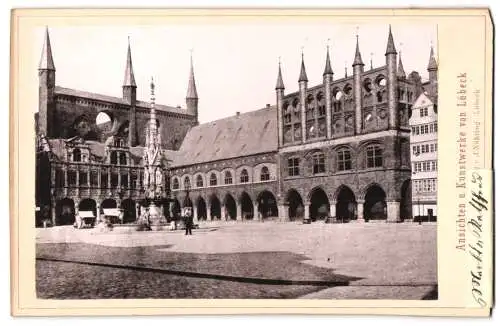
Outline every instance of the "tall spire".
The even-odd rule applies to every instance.
[[[190,63],[190,72],[189,77],[188,88],[187,92],[186,99],[198,99],[198,95],[196,85],[194,73],[192,52],[191,50]]]
[[[389,25],[389,33],[387,45],[386,51],[385,55],[392,54],[397,54],[397,52],[394,43],[392,32],[391,25]]]
[[[39,70],[51,70],[55,71],[55,67],[53,59],[50,40],[48,27],[46,25],[45,33],[45,37],[40,60],[39,65]]]
[[[301,69],[299,79],[298,81],[300,82],[305,81],[307,82],[308,80],[305,67],[304,60],[304,54],[302,51],[302,58]]]
[[[397,77],[400,78],[406,78],[406,73],[405,73],[402,61],[402,56],[401,51],[400,49],[399,55],[399,59],[397,71]]]
[[[135,81],[135,80],[132,63],[131,52],[130,42],[130,38],[129,36],[128,41],[127,59],[125,73],[123,84],[123,86],[126,86],[137,87]]]
[[[359,35],[356,35],[356,45],[355,56],[353,64],[353,66],[360,65],[364,65],[364,63],[363,63],[359,49]]]
[[[156,119],[155,100],[155,85],[153,79],[153,77],[151,77],[150,88],[150,104],[151,108],[150,113],[150,128],[150,133],[151,135],[154,130],[156,133]]]
[[[279,60],[279,67],[277,80],[275,90],[281,90],[285,89],[285,88],[282,77],[281,66],[281,60]]]
[[[327,51],[325,67],[323,75],[333,75],[333,71],[331,65],[329,51],[329,47],[327,44]]]
[[[434,56],[434,50],[432,44],[431,47],[429,61],[427,68],[428,71],[437,71],[438,68],[436,60]]]

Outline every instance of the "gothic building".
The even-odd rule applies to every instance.
[[[193,207],[195,221],[210,220],[319,220],[328,215],[343,221],[369,221],[376,220],[394,222],[412,218],[411,204],[410,119],[413,102],[425,91],[433,98],[437,98],[437,65],[429,69],[429,81],[423,82],[417,71],[406,75],[402,58],[395,48],[392,32],[390,28],[385,53],[386,65],[365,69],[357,39],[351,73],[334,79],[328,48],[322,84],[309,86],[303,53],[297,91],[286,93],[280,62],[276,87],[276,105],[267,105],[263,108],[202,124],[197,123],[198,99],[192,61],[186,101],[187,109],[156,105],[160,141],[164,160],[165,195],[170,203],[164,210],[167,217],[177,216],[183,207]],[[129,46],[123,95],[121,99],[55,87],[55,71],[47,33],[40,69],[40,108],[38,118],[38,134],[47,138],[44,155],[49,156],[51,176],[49,182],[39,173],[40,184],[49,184],[52,219],[59,224],[61,201],[72,201],[65,212],[71,215],[84,200],[90,199],[102,208],[107,200],[129,212],[133,205],[137,210],[145,192],[141,167],[146,163],[141,155],[144,151],[150,112],[148,105],[135,99],[135,85]],[[104,111],[110,115],[109,131],[104,132],[88,121]],[[133,221],[137,213],[128,213],[126,221]]]
[[[136,97],[137,85],[134,76],[130,43],[127,50],[125,73],[122,88],[123,94],[121,98],[60,87],[56,85],[56,72],[48,30],[47,28],[38,71],[39,77],[39,110],[35,116],[37,139],[36,203],[39,208],[39,224],[41,219],[50,218],[54,224],[72,224],[79,210],[92,211],[96,217],[106,208],[122,208],[124,212],[124,221],[135,221],[139,210],[139,202],[144,199],[148,185],[143,185],[144,174],[149,172],[142,168],[148,164],[145,148],[151,146],[150,129],[154,127],[151,123],[152,104],[141,101]],[[193,93],[194,78],[191,66],[190,91],[186,99],[186,108],[154,104],[155,134],[161,148],[160,154],[155,157],[155,164],[163,167],[158,178],[164,184],[162,188],[162,197],[168,197],[168,169],[170,153],[178,149],[189,128],[198,124],[198,101],[195,90]]]

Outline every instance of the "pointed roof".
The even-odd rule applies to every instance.
[[[305,67],[304,60],[304,55],[302,52],[302,58],[301,69],[299,79],[298,81],[300,82],[305,81],[307,82],[308,80]]]
[[[359,37],[360,36],[356,35],[356,45],[355,56],[353,64],[353,66],[360,65],[364,65],[364,63],[363,63],[359,49]]]
[[[436,60],[434,56],[434,50],[432,46],[431,46],[429,62],[427,68],[428,71],[436,71],[438,68]]]
[[[275,90],[281,90],[285,89],[284,83],[283,82],[281,68],[281,62],[279,62],[279,68],[277,80]]]
[[[126,86],[137,87],[135,80],[132,63],[131,52],[130,42],[130,38],[129,37],[128,42],[127,59],[125,73],[123,84],[123,86]]]
[[[55,72],[55,67],[53,59],[50,41],[48,26],[47,28],[46,26],[44,43],[43,45],[42,52],[39,64],[39,70],[54,70]]]
[[[327,46],[327,53],[325,67],[323,75],[333,75],[333,71],[331,67],[330,57],[329,52],[329,46]]]
[[[194,73],[193,62],[192,56],[191,54],[190,63],[190,72],[189,77],[188,88],[186,98],[189,99],[198,99],[198,95],[196,85]]]
[[[402,78],[406,78],[406,73],[405,73],[402,61],[401,50],[399,54],[399,59],[397,71],[397,77]]]
[[[394,43],[392,32],[391,25],[389,25],[389,33],[388,38],[386,51],[385,55],[392,54],[397,54],[397,52]]]

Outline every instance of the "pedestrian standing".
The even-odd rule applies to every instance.
[[[191,209],[186,209],[185,212],[185,218],[184,216],[186,230],[185,233],[185,235],[192,235],[193,219]]]

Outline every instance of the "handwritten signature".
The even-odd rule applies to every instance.
[[[471,193],[472,197],[468,204],[475,210],[475,216],[469,219],[467,223],[468,229],[473,236],[475,240],[469,244],[469,253],[476,263],[476,264],[471,270],[471,283],[472,287],[471,292],[473,298],[481,307],[485,307],[487,303],[484,298],[484,293],[482,290],[483,266],[483,249],[484,245],[483,238],[483,211],[488,211],[488,202],[484,196],[483,191],[483,180],[481,175],[477,172],[473,172],[471,181],[472,185]]]

